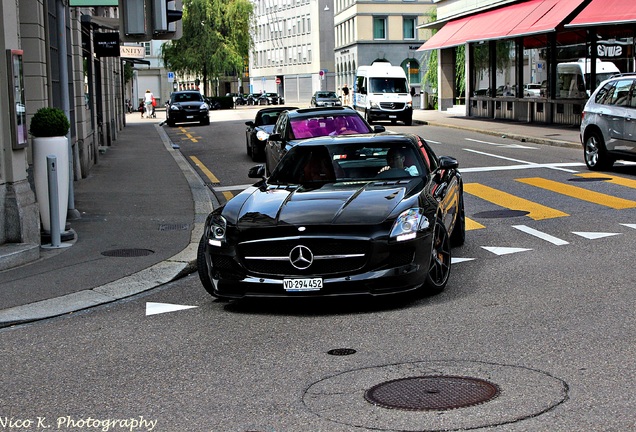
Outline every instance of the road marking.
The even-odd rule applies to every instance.
[[[575,186],[569,185],[554,181],[535,177],[535,178],[516,179],[516,181],[564,195],[615,209],[621,209],[636,208],[636,201],[627,200],[622,198],[600,193]]]
[[[162,303],[146,302],[146,316],[165,313],[188,309],[195,308],[198,306],[189,306],[172,304]]]
[[[537,147],[527,146],[522,145],[518,144],[511,144],[497,143],[479,140],[469,138],[465,138],[465,140],[480,143],[491,145],[499,147],[508,148],[530,149],[538,149]]]
[[[622,223],[621,225],[634,229],[636,229],[636,224],[628,224]]]
[[[545,233],[529,227],[525,225],[513,225],[513,228],[517,229],[521,231],[549,242],[556,245],[566,245],[570,243],[566,241]]]
[[[468,193],[505,208],[513,210],[527,211],[529,217],[535,220],[540,220],[568,216],[570,215],[561,211],[526,200],[496,189],[477,183],[468,183],[464,185],[464,191]]]
[[[467,231],[481,229],[485,228],[485,226],[469,218],[465,218],[465,228]]]
[[[585,178],[595,178],[610,179],[604,182],[615,184],[632,188],[636,188],[636,180],[626,178],[612,175],[607,175],[599,173],[578,173],[577,176]]]
[[[499,256],[504,255],[516,253],[520,252],[531,251],[532,249],[521,248],[503,247],[488,247],[482,246],[482,248]]]
[[[453,257],[455,258],[451,258],[451,264],[456,264],[458,263],[472,261],[476,259],[474,258],[465,258]]]
[[[574,232],[572,233],[591,240],[603,238],[613,236],[620,235],[620,233],[613,233],[593,232]]]
[[[220,183],[219,179],[196,157],[194,156],[190,156],[191,159],[194,163],[206,176],[212,183]]]
[[[465,168],[461,169],[462,172],[493,171],[499,170],[514,169],[542,168],[546,168],[558,170],[572,173],[576,173],[577,171],[563,168],[569,166],[584,166],[584,163],[559,163],[539,164],[532,162],[516,159],[470,149],[463,149],[466,151],[491,157],[519,163],[524,165],[518,165],[499,167],[475,168]]]

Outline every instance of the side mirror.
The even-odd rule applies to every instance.
[[[440,157],[439,158],[440,168],[445,169],[457,169],[459,166],[458,162],[455,158],[448,156],[442,156]]]
[[[373,128],[374,133],[378,133],[385,132],[386,130],[384,126],[380,125],[374,125]]]
[[[246,120],[245,125],[250,127],[254,127],[255,125],[254,121],[247,121]]]
[[[263,165],[258,165],[249,169],[248,176],[250,178],[260,178],[264,179],[265,177],[265,166]]]

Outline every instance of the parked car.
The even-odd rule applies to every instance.
[[[167,105],[166,116],[166,123],[172,127],[177,123],[186,122],[198,122],[203,125],[210,125],[209,114],[209,107],[200,92],[196,90],[190,91],[178,91],[172,93]]]
[[[465,237],[465,223],[462,180],[456,160],[450,157],[438,157],[422,138],[413,134],[367,134],[315,138],[307,140],[290,149],[267,179],[263,165],[251,168],[249,176],[260,180],[211,213],[206,220],[197,255],[198,272],[202,285],[212,296],[224,299],[248,297],[310,297],[348,295],[367,295],[376,296],[414,291],[430,294],[441,292],[446,286],[451,270],[451,246],[463,244]]]
[[[276,93],[264,93],[257,99],[257,104],[262,105],[276,105],[284,103],[283,98]]]
[[[524,84],[524,97],[540,97],[541,91],[541,84],[535,83],[526,83],[528,84]]]
[[[636,161],[636,147],[635,143],[636,129],[636,75],[630,74],[616,76],[604,82],[594,91],[583,108],[580,130],[581,141],[584,149],[584,159],[587,166],[590,170],[603,170],[611,168],[617,159]]]
[[[236,93],[226,93],[225,97],[231,97],[233,98],[233,102],[235,106],[238,105],[245,105],[246,101],[242,94]]]
[[[335,92],[331,91],[316,91],[311,98],[310,105],[315,107],[326,106],[328,107],[333,106],[341,106],[342,102]]]
[[[257,102],[261,95],[260,93],[250,93],[252,94],[247,94],[245,97],[246,105],[256,105],[259,103]]]
[[[247,154],[251,157],[253,161],[259,161],[264,160],[265,152],[265,146],[268,138],[279,116],[282,111],[297,109],[297,107],[273,107],[260,109],[257,113],[253,121],[246,121],[246,142]]]
[[[381,126],[371,127],[357,111],[348,107],[318,107],[293,110],[281,113],[274,128],[267,141],[265,154],[266,168],[266,174],[270,173],[284,154],[292,147],[304,139],[333,134],[359,134],[384,132],[385,128]],[[340,131],[341,127],[336,128],[336,122],[347,125],[345,130]]]

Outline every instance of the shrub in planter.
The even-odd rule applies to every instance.
[[[34,115],[31,120],[29,133],[35,137],[43,137],[66,136],[70,128],[70,123],[63,110],[56,108],[45,107],[38,110]]]

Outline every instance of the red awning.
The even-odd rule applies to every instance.
[[[555,30],[584,0],[530,0],[525,2],[508,6],[452,21],[448,23],[436,34],[417,50],[421,51],[455,46],[470,42],[474,42],[523,36],[551,32]]]
[[[566,27],[578,27],[594,25],[609,25],[627,23],[632,23],[636,22],[636,2],[633,0],[593,0],[590,4],[584,8],[582,12],[573,19]]]

